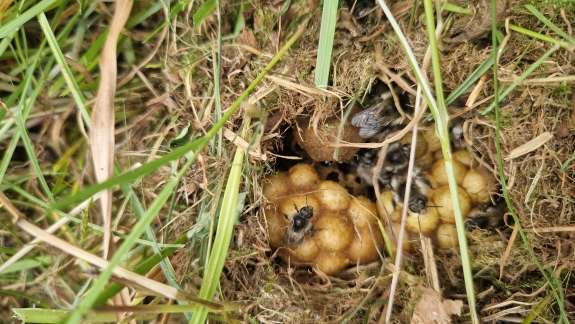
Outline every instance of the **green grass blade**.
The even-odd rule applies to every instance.
[[[334,0],[326,0],[324,3],[321,24],[317,58],[315,72],[315,85],[319,88],[326,89],[329,81],[330,68],[331,64],[331,56],[333,48],[338,5],[338,1]]]
[[[9,46],[17,32],[17,30],[13,30],[12,32],[7,34],[0,42],[0,56],[3,56],[6,50]],[[0,118],[1,121],[4,118]]]
[[[70,311],[62,309],[58,310],[59,309],[30,308],[13,308],[14,316],[16,318],[24,323],[60,323]],[[106,322],[110,323],[118,321],[114,313],[98,313],[91,316],[91,319],[86,319],[82,320],[82,323],[101,323]]]
[[[85,98],[81,92],[68,64],[67,63],[55,37],[44,13],[41,13],[38,18],[41,27],[57,62],[62,69],[62,73],[76,103],[77,107],[81,113],[87,128],[90,123],[90,117],[85,105]]]
[[[431,50],[431,57],[438,107],[439,111],[434,114],[436,122],[435,133],[440,140],[448,178],[449,187],[452,199],[460,250],[468,306],[471,317],[471,322],[475,324],[479,324],[479,318],[477,313],[474,287],[470,256],[468,251],[465,224],[458,197],[458,186],[453,167],[453,162],[448,125],[449,118],[443,97],[442,77],[436,36],[433,5],[431,0],[424,0],[426,23],[428,37]],[[439,119],[443,122],[438,123]]]
[[[485,115],[494,109],[496,103],[500,100],[502,100],[509,94],[518,86],[534,71],[550,56],[561,47],[558,43],[549,50],[539,59],[535,63],[531,64],[527,70],[508,88],[502,93],[498,95],[498,100],[493,102],[489,107],[482,112],[482,115]]]
[[[244,155],[245,151],[238,147],[233,160],[231,170],[226,187],[223,199],[217,227],[217,232],[213,247],[206,268],[199,296],[201,299],[211,300],[219,283],[220,276],[227,256],[237,214],[238,196],[243,166]],[[209,309],[198,305],[195,308],[194,315],[190,323],[204,323]]]
[[[21,260],[14,263],[10,266],[4,271],[1,273],[6,274],[23,271],[36,268],[41,266],[45,266],[50,264],[49,260],[44,260],[40,261],[36,260],[24,259],[26,260]]]
[[[426,80],[415,56],[403,32],[384,0],[378,0],[378,3],[389,21],[402,47],[418,83],[422,90],[432,113],[434,115],[436,123],[436,129],[447,129],[448,125],[447,113],[438,109],[437,103]],[[395,273],[392,279],[392,292],[390,296],[390,304],[393,304],[394,294],[394,287],[396,287],[399,279],[398,273]],[[386,316],[386,321],[390,322],[392,308],[389,307]],[[402,250],[398,249],[396,260],[397,262],[401,262]],[[399,235],[399,241],[402,241],[404,233],[404,229],[402,228]]]
[[[214,113],[214,122],[217,122],[220,118],[222,109],[221,104],[220,92],[222,69],[222,36],[221,32],[222,28],[221,5],[218,0],[217,7],[218,26],[217,31],[217,52],[215,61],[216,69],[214,75],[214,95],[213,93],[215,110]],[[217,141],[213,141],[212,144],[211,153],[214,154],[214,148],[218,149],[217,150],[217,156],[221,156],[222,154],[223,133],[218,131]]]
[[[180,182],[185,173],[194,162],[198,154],[196,151],[192,159],[188,160],[176,176],[169,181],[149,207],[142,219],[137,222],[128,236],[120,246],[109,262],[110,267],[103,269],[97,280],[95,280],[89,292],[84,295],[78,307],[67,316],[64,323],[78,323],[86,312],[87,313],[98,299],[100,293],[108,283],[112,275],[113,269],[122,262],[124,258],[130,251],[138,239],[146,230],[164,206],[166,202]]]
[[[572,37],[556,26],[550,21],[540,12],[533,6],[529,4],[525,4],[525,8],[535,16],[549,28],[565,39],[572,43],[575,43],[575,38]]]
[[[140,177],[148,175],[155,171],[163,165],[171,161],[182,157],[187,153],[198,148],[199,149],[203,148],[212,137],[205,137],[192,142],[184,146],[180,147],[161,157],[136,169],[127,171],[119,175],[115,176],[104,182],[90,186],[72,196],[67,197],[58,201],[50,207],[51,211],[65,208],[79,202],[84,201],[103,189],[108,189],[120,184],[132,181]],[[213,127],[217,128],[217,124]]]
[[[23,143],[30,162],[38,180],[41,188],[44,193],[52,203],[55,201],[51,190],[44,176],[41,168],[36,157],[35,151],[33,147],[32,141],[28,135],[26,127],[25,115],[28,115],[24,112],[20,111],[16,114],[18,133],[14,136],[13,140],[21,139]],[[29,110],[33,105],[34,101],[28,101],[27,105],[29,108],[24,110]],[[23,98],[22,102],[26,102],[25,98]]]
[[[138,274],[143,275],[153,268],[154,266],[177,250],[177,248],[166,248],[162,249],[161,253],[152,255],[151,257],[145,260],[138,266],[131,271]],[[93,306],[97,307],[99,306],[103,306],[106,302],[108,300],[116,294],[121,291],[124,286],[116,283],[113,283],[100,293]],[[187,238],[185,234],[175,240],[172,244],[182,244],[186,242]]]
[[[193,16],[194,26],[194,28],[197,28],[202,21],[215,9],[216,5],[216,0],[208,0],[199,8]]]
[[[425,9],[427,21],[428,35],[432,52],[432,59],[436,84],[436,93],[439,93],[439,104],[436,103],[428,84],[427,84],[405,37],[390,11],[383,0],[377,0],[382,8],[396,34],[399,39],[402,46],[407,55],[410,64],[419,84],[422,88],[431,111],[434,116],[436,123],[436,134],[442,143],[442,148],[446,162],[450,187],[453,197],[453,191],[457,188],[455,178],[451,164],[451,155],[448,130],[448,116],[443,99],[442,95],[441,74],[439,70],[439,62],[435,37],[435,23],[433,20],[434,15],[431,1],[425,2]],[[472,317],[472,322],[477,324],[478,320],[475,308],[475,298],[470,267],[464,267],[466,286],[468,294],[470,310]],[[461,212],[458,218],[456,214],[456,218],[459,238],[463,228],[463,240],[459,242],[464,248],[462,254],[467,254],[467,259],[462,255],[463,262],[469,264],[469,258],[465,244],[466,240]],[[454,209],[460,211],[458,200],[454,199]],[[398,276],[394,276],[392,285],[397,284]],[[389,322],[391,313],[389,308],[386,318]]]
[[[15,31],[20,29],[24,24],[38,15],[54,4],[58,0],[43,0],[16,18],[0,28],[0,38],[6,37],[10,35]]]
[[[87,190],[82,191],[82,195],[78,194],[57,203],[51,208],[60,208],[74,202],[79,202],[91,196],[88,191],[96,191],[134,179],[129,175],[134,173],[143,175],[153,171],[174,158],[182,156],[193,149],[197,148],[174,179],[168,182],[165,187],[147,211],[143,218],[137,223],[111,260],[108,268],[102,270],[100,275],[91,288],[90,292],[85,295],[77,309],[69,314],[64,323],[77,323],[87,311],[89,311],[98,298],[97,292],[101,291],[112,276],[112,269],[122,261],[124,255],[128,254],[138,238],[144,233],[146,229],[160,210],[189,167],[194,163],[198,155],[223,126],[249,94],[283,55],[303,33],[307,24],[307,19],[295,34],[242,94],[223,116],[221,120],[217,123],[201,138],[177,149],[163,157],[133,171],[125,173],[100,184],[94,185]]]
[[[561,172],[565,172],[566,169],[569,164],[574,160],[575,160],[575,156],[572,156],[563,163],[560,169]]]
[[[548,42],[553,44],[557,44],[563,47],[573,49],[575,44],[559,40],[549,36],[535,32],[525,28],[518,26],[510,24],[509,25],[509,29],[529,36]]]
[[[465,80],[452,92],[448,96],[445,100],[445,104],[448,106],[452,103],[464,93],[486,72],[490,69],[493,63],[493,52],[477,69],[473,71],[471,75]]]
[[[442,11],[458,13],[469,15],[471,12],[472,11],[468,8],[464,8],[447,2],[445,2],[441,4],[442,8],[441,6]]]
[[[418,65],[417,60],[410,47],[409,43],[396,20],[394,18],[390,10],[386,5],[384,0],[376,0],[382,8],[392,27],[395,33],[395,35],[399,40],[402,47],[407,56],[408,61],[414,73],[418,83],[421,87],[431,111],[433,115],[438,112],[437,103],[429,86],[423,77],[423,73]],[[439,121],[436,117],[436,123],[445,123],[444,119]],[[440,125],[442,129],[444,125]]]

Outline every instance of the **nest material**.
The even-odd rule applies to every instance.
[[[575,163],[567,163],[563,172],[558,171],[575,149],[572,85],[558,83],[520,85],[504,101],[501,113],[501,148],[504,157],[516,148],[545,132],[555,135],[552,139],[528,153],[514,159],[505,161],[503,165],[511,200],[520,222],[526,230],[528,240],[541,263],[556,265],[558,279],[568,281],[568,275],[573,266],[568,257],[574,251],[572,234],[574,189],[573,182]],[[279,267],[267,248],[266,223],[257,208],[253,208],[240,219],[248,225],[242,231],[243,244],[236,244],[226,264],[226,277],[221,284],[227,300],[251,300],[243,311],[263,322],[278,320],[293,322],[306,322],[342,318],[358,307],[357,317],[367,314],[368,306],[361,303],[366,297],[371,305],[379,298],[385,298],[386,283],[380,281],[374,286],[375,281],[361,272],[352,278],[333,281]],[[470,248],[474,256],[474,271],[482,270],[486,277],[479,282],[478,292],[487,292],[496,280],[504,281],[509,291],[496,290],[485,294],[481,302],[492,303],[495,299],[536,303],[544,294],[529,295],[523,284],[528,281],[543,285],[541,277],[523,245],[516,239],[511,243],[508,231],[501,233],[474,232],[470,238]],[[390,32],[380,42],[365,44],[360,50],[351,42],[336,42],[331,92],[344,99],[361,94],[380,69],[375,65],[373,46],[381,46],[385,64],[409,79],[415,80],[395,38]],[[294,121],[301,117],[324,119],[334,114],[341,115],[341,105],[325,105],[322,96],[281,85],[259,104],[273,116],[281,116],[273,121],[278,133],[294,125]],[[452,91],[488,58],[491,52],[489,40],[477,39],[459,45],[446,47],[440,56],[445,92]],[[316,53],[317,32],[321,15],[315,12],[311,29],[273,71],[272,75],[312,88],[314,59],[310,53]],[[499,74],[502,85],[508,86],[552,45],[542,43],[528,48],[522,35],[513,32],[507,43],[508,48],[499,60]],[[482,116],[472,112],[467,124],[466,139],[474,146],[477,156],[498,175],[494,136],[493,114]],[[222,95],[223,105],[227,107],[236,96],[261,68],[261,61],[253,56],[241,74],[230,74]],[[457,252],[440,256],[440,265],[446,280],[441,282],[445,289],[444,297],[457,296],[463,293]],[[556,74],[573,75],[572,55],[560,49],[534,76],[543,77]],[[395,319],[399,322],[410,322],[410,298],[417,298],[417,284],[405,286],[400,293]],[[423,26],[417,24],[408,38],[418,60],[422,61],[428,43]],[[517,25],[535,26],[538,21],[519,7],[519,1],[511,1],[509,15]],[[273,44],[263,32],[254,32],[257,48],[264,53],[276,53]],[[488,99],[476,109],[486,108],[493,90],[488,80],[479,92],[479,99]],[[564,12],[565,20],[557,19],[553,21],[561,30],[569,30],[566,21],[575,21],[574,12]],[[406,270],[424,283],[425,274],[420,271],[418,264]],[[261,203],[261,188],[255,184],[252,191],[255,205]],[[235,49],[224,53],[226,58],[245,57],[245,52]],[[565,306],[572,311],[574,291],[567,289]],[[276,140],[262,145],[269,149],[289,145]],[[343,40],[350,37],[347,30],[338,30],[336,38]],[[371,318],[378,319],[382,309],[372,309]],[[202,85],[197,83],[194,93],[201,95]],[[229,128],[235,128],[240,118],[229,122]],[[259,88],[274,86],[268,79]],[[557,17],[550,8],[543,14]],[[194,107],[201,107],[202,102],[193,99]],[[504,264],[500,277],[497,262]],[[330,289],[336,286],[341,289],[336,293]],[[486,80],[493,78],[488,70]],[[509,243],[513,247],[506,252]]]

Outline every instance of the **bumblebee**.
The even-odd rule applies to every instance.
[[[347,4],[349,8],[353,8],[353,16],[357,19],[361,19],[371,11],[373,5],[373,1],[363,0],[346,0]]]
[[[353,167],[360,178],[364,180],[364,182],[373,187],[373,174],[377,163],[378,157],[380,150],[378,149],[360,149],[357,154],[347,163]]]
[[[504,221],[503,217],[506,211],[506,205],[504,201],[500,201],[495,205],[481,206],[471,211],[467,217],[466,228],[469,232],[476,228],[488,230],[493,230],[504,226]]]
[[[362,111],[354,115],[351,122],[353,126],[360,128],[359,135],[363,138],[370,138],[378,134],[385,136],[395,130],[396,126],[400,125],[403,119],[401,114],[398,111],[395,105],[391,91],[389,91],[375,97],[369,106]]]
[[[310,220],[313,216],[313,207],[309,206],[306,206],[299,209],[294,205],[296,212],[291,218],[290,223],[287,228],[284,238],[284,245],[292,247],[296,247],[304,242],[306,232],[309,236],[313,236],[317,230],[313,230],[313,226]]]
[[[416,166],[413,171],[413,176],[409,199],[408,202],[408,208],[414,213],[426,213],[427,211],[428,195],[431,189],[431,182],[425,178],[420,168]],[[399,206],[403,206],[407,177],[406,172],[402,172],[401,174],[396,174],[392,177],[391,182],[394,203]]]
[[[389,145],[386,154],[383,166],[378,177],[377,177],[382,185],[386,186],[390,185],[393,174],[400,172],[404,172],[407,170],[409,159],[410,145],[396,142]],[[378,161],[378,157],[381,149],[361,149],[353,159],[347,162],[351,165],[355,166],[357,174],[369,185],[373,186],[373,175]]]
[[[394,98],[394,93],[398,97],[401,108],[404,113],[410,115],[414,114],[414,109],[411,103],[413,98],[407,93],[398,93],[387,86],[377,79],[371,86],[368,96],[367,103],[364,110],[354,115],[351,122],[353,126],[360,128],[359,135],[363,138],[370,138],[377,135],[385,136],[396,130],[398,130],[404,121],[404,117],[398,110]]]
[[[450,141],[451,139],[452,144],[455,149],[462,149],[465,145],[463,132],[464,132],[463,128],[463,124],[464,120],[462,118],[458,117],[449,121]]]

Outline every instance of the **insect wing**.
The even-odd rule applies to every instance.
[[[372,108],[370,108],[360,112],[353,117],[351,122],[353,126],[360,128],[359,135],[363,138],[369,138],[374,136],[380,132],[385,126],[380,123],[375,117]]]

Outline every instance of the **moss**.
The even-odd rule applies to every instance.
[[[512,112],[507,110],[501,107],[500,112],[500,126],[504,128],[509,127],[513,125],[513,116]],[[485,115],[487,117],[494,121],[496,120],[495,115],[493,111]],[[531,112],[527,109],[522,109],[523,114],[528,114]]]
[[[533,6],[540,11],[545,9],[550,6],[554,8],[552,9],[559,10],[563,8],[564,8],[571,11],[575,10],[575,2],[571,0],[545,0],[541,1],[537,0],[528,0],[527,3]]]
[[[311,68],[309,65],[302,70],[298,76],[298,80],[303,81],[307,75],[308,75],[311,70]]]
[[[255,6],[256,13],[259,17],[260,28],[253,32],[257,33],[263,32],[266,36],[259,39],[268,39],[270,34],[274,29],[276,22],[276,14],[272,11],[271,6],[263,5],[261,6]]]
[[[268,293],[268,294],[272,292],[273,288],[273,285],[271,283],[267,283],[262,287],[264,292]]]
[[[565,96],[572,94],[572,92],[571,88],[564,83],[553,90],[553,94],[552,92],[553,97],[560,99],[564,99]]]

